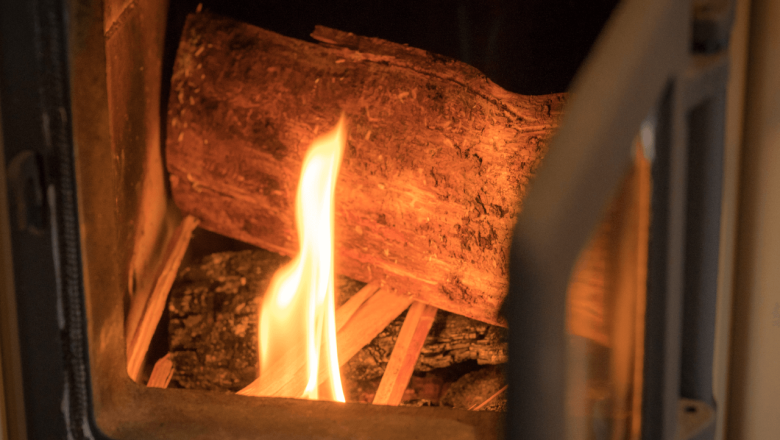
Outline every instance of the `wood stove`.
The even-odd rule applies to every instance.
[[[37,4],[17,12],[30,20],[28,31],[40,56],[31,67],[41,85],[42,129],[30,129],[42,147],[21,155],[20,132],[4,124],[13,196],[24,195],[15,206],[21,226],[14,243],[15,267],[40,267],[40,277],[17,274],[17,291],[41,291],[40,297],[16,296],[21,317],[49,316],[41,322],[24,318],[19,323],[24,348],[23,365],[26,377],[46,377],[41,381],[24,378],[27,424],[30,437],[70,435],[90,438],[247,437],[398,438],[496,438],[504,435],[502,415],[491,413],[336,404],[325,402],[250,397],[144,387],[127,376],[125,323],[133,296],[152,294],[181,220],[169,196],[160,141],[164,130],[160,111],[167,91],[164,83],[167,4],[141,1],[120,3]],[[507,437],[563,438],[565,422],[565,294],[570,270],[635,153],[631,141],[643,119],[654,148],[653,196],[644,354],[641,431],[643,438],[673,438],[676,434],[678,397],[690,398],[688,416],[706,414],[712,399],[707,386],[711,344],[697,339],[712,327],[713,260],[690,250],[695,246],[716,246],[703,255],[717,255],[717,214],[719,207],[719,126],[726,61],[719,54],[727,40],[729,9],[699,8],[694,22],[687,5],[625,3],[619,7],[589,62],[584,66],[561,129],[526,201],[514,237],[509,300],[504,309],[510,327],[509,409]],[[694,23],[694,61],[690,61],[690,22]],[[53,251],[54,257],[42,267],[32,263]],[[682,361],[680,357],[680,325],[684,333]]]

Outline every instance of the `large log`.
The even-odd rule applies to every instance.
[[[289,38],[249,25],[203,12],[188,16],[177,53],[168,108],[166,155],[173,197],[181,210],[202,220],[201,227],[290,256],[298,251],[293,204],[303,155],[316,135],[333,127],[342,111],[347,116],[350,134],[336,190],[336,272],[361,281],[380,279],[384,285],[439,308],[494,324],[504,322],[497,314],[507,289],[507,262],[512,230],[529,180],[540,161],[560,115],[563,95],[523,96],[503,90],[469,65],[413,48],[318,27],[313,36],[327,43],[317,44]]]

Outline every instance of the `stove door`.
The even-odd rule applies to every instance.
[[[563,123],[530,190],[516,227],[511,259],[510,292],[504,308],[510,327],[510,345],[508,438],[539,439],[566,438],[589,439],[643,438],[647,439],[714,438],[712,380],[726,75],[729,62],[725,52],[732,11],[727,3],[706,18],[686,2],[664,1],[658,2],[626,1],[616,9],[575,81]],[[633,248],[632,261],[644,261],[643,285],[631,287],[646,294],[646,300],[634,297],[634,316],[614,312],[600,345],[572,329],[572,287],[579,258],[590,238],[597,239],[599,221],[614,210],[609,203],[627,183],[625,175],[643,154],[651,163],[646,181],[651,187],[644,245]],[[634,350],[620,350],[626,332],[634,332]],[[616,405],[617,394],[630,394],[631,405]],[[614,367],[624,361],[635,363],[629,372]],[[644,145],[644,152],[637,152],[636,143]],[[637,331],[636,322],[645,322]]]

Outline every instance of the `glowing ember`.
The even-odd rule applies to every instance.
[[[332,131],[314,140],[304,160],[296,198],[296,222],[300,247],[299,255],[276,273],[264,298],[260,314],[259,339],[261,376],[292,347],[305,347],[307,384],[304,390],[284,390],[282,396],[345,401],[341,383],[337,353],[335,322],[333,247],[334,213],[334,190],[346,140],[346,127],[343,115]],[[323,378],[318,377],[322,361],[329,377],[328,381],[320,387]]]

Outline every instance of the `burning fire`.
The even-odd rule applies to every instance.
[[[260,375],[285,355],[291,347],[306,347],[306,387],[302,390],[285,390],[282,396],[345,401],[340,377],[335,324],[333,244],[334,228],[334,190],[346,140],[346,124],[343,114],[336,127],[331,131],[314,140],[304,160],[296,197],[296,222],[300,247],[300,252],[291,262],[276,273],[264,298],[259,323]],[[320,387],[322,379],[319,375],[321,362],[329,377],[328,381]]]

